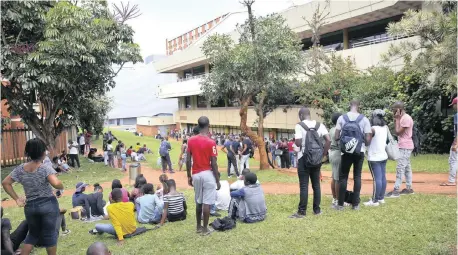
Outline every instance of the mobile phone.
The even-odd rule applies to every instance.
[[[58,197],[62,195],[62,191],[61,190],[57,190],[56,193],[57,198]]]

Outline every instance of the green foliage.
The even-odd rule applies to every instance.
[[[118,22],[109,11],[105,1],[84,1],[78,5],[64,1],[55,2],[35,1],[2,1],[2,49],[2,75],[11,81],[11,86],[4,86],[2,90],[2,98],[8,99],[9,108],[20,115],[23,120],[34,132],[39,137],[52,147],[57,136],[67,127],[76,123],[75,117],[79,114],[81,98],[89,100],[97,98],[115,85],[113,78],[122,67],[125,62],[142,62],[138,45],[132,43],[133,31],[128,25]],[[34,103],[39,103],[46,117],[36,113],[33,109]]]
[[[76,118],[80,127],[85,130],[89,130],[95,134],[101,134],[103,130],[105,120],[107,115],[111,108],[110,104],[112,99],[105,96],[101,96],[96,99],[91,98],[89,99],[83,99],[80,103],[85,106],[78,110],[78,114]]]
[[[419,37],[418,41],[409,40],[396,45],[392,44],[384,59],[388,62],[399,57],[403,57],[405,62],[412,65],[415,69],[423,73],[430,75],[434,78],[433,85],[442,90],[455,93],[457,89],[456,69],[457,65],[457,9],[456,4],[449,1],[439,1],[429,8],[416,11],[412,10],[407,11],[401,21],[396,23],[391,23],[388,27],[388,33],[392,36],[397,36],[414,35]]]
[[[216,101],[229,95],[233,96],[240,101],[253,100],[257,103],[270,103],[266,99],[268,95],[287,96],[277,90],[287,90],[284,85],[292,85],[288,78],[300,71],[302,60],[300,42],[296,34],[286,26],[285,21],[281,16],[274,15],[255,19],[255,41],[252,41],[252,35],[248,21],[237,28],[241,33],[238,44],[228,35],[211,35],[204,43],[202,48],[209,61],[213,65],[212,72],[201,83],[204,96],[212,101]],[[274,104],[279,100],[271,100]],[[255,97],[262,94],[262,98]]]

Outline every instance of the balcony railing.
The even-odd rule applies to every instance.
[[[409,37],[410,36],[405,35],[403,36],[392,36],[382,37],[374,39],[368,40],[362,40],[360,41],[356,40],[352,42],[350,42],[350,48],[354,48],[361,47],[369,45],[382,43],[385,42],[397,40]]]
[[[190,80],[198,79],[208,75],[207,73],[203,73],[205,74],[193,75],[186,77],[182,78],[178,78],[177,81],[178,82],[182,82]]]

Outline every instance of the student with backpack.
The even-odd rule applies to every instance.
[[[398,138],[398,144],[399,148],[400,156],[397,160],[396,175],[396,180],[393,191],[386,194],[385,198],[396,198],[401,195],[410,194],[414,194],[412,187],[412,174],[410,158],[412,153],[415,148],[413,137],[414,129],[414,122],[410,115],[406,114],[404,107],[404,103],[400,102],[393,103],[392,109],[394,117],[395,125],[395,131]],[[400,187],[402,183],[402,178],[405,174],[406,188],[400,191]]]
[[[333,205],[333,208],[337,210],[343,210],[349,172],[352,165],[353,165],[354,186],[352,204],[352,209],[359,210],[361,183],[362,168],[364,160],[364,155],[366,148],[370,143],[372,138],[372,130],[370,122],[364,115],[359,113],[360,103],[356,100],[352,100],[350,103],[350,110],[347,114],[341,115],[337,121],[335,133],[335,140],[340,142],[340,146],[342,154],[339,175],[339,188],[338,205]]]
[[[299,117],[300,121],[295,128],[295,143],[301,149],[298,153],[298,164],[297,164],[300,189],[300,200],[297,213],[290,216],[290,218],[303,218],[306,214],[308,199],[308,189],[309,177],[312,184],[312,188],[314,192],[313,197],[313,211],[315,215],[320,215],[321,211],[320,204],[321,200],[320,179],[320,171],[323,157],[329,150],[331,142],[328,131],[324,125],[314,120],[311,120],[310,110],[307,108],[301,108],[299,112]],[[324,138],[325,142],[324,147],[321,138]]]

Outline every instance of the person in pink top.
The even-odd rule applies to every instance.
[[[122,201],[120,202],[129,202],[129,199],[130,195],[128,191],[124,188],[123,188],[121,183],[120,180],[116,179],[115,178],[112,182],[112,190],[116,189],[117,188],[121,189],[122,195]],[[112,197],[111,192],[109,196],[110,204],[112,201]]]
[[[385,197],[388,198],[396,198],[401,195],[410,194],[414,194],[412,187],[412,172],[410,159],[412,152],[414,148],[414,143],[412,138],[414,121],[405,111],[403,102],[396,102],[392,107],[395,123],[395,130],[398,137],[398,143],[400,155],[399,159],[397,160],[396,175],[396,179],[393,191],[388,193]],[[402,178],[405,174],[406,188],[400,191],[400,187],[402,183]]]

